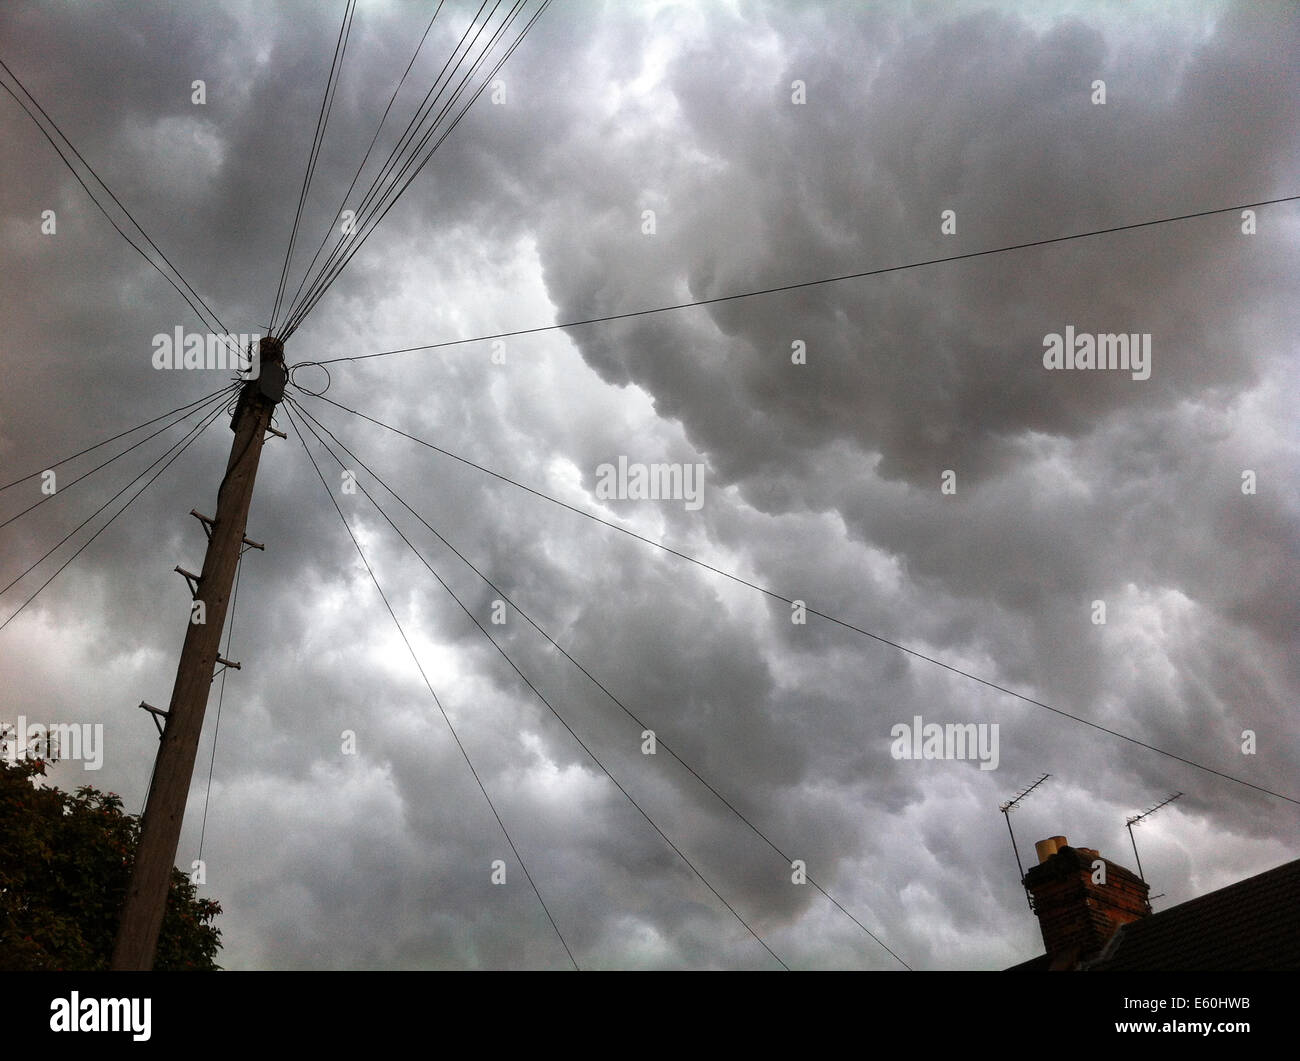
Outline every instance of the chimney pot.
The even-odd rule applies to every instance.
[[[1035,848],[1040,864],[1045,862],[1055,854],[1060,847],[1067,846],[1067,839],[1063,836],[1054,836],[1036,843]]]

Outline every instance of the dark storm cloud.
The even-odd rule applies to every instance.
[[[1295,224],[1286,206],[1260,210],[1258,236],[1243,237],[1235,214],[509,342],[500,367],[487,343],[336,366],[330,397],[775,591],[1084,717],[1283,792],[1294,775],[1295,598],[1279,575],[1296,564],[1293,416]],[[1143,21],[1077,9],[761,4],[649,8],[556,3],[505,68],[506,106],[482,98],[288,346],[290,361],[325,359],[632,310],[1286,195],[1297,160],[1296,19],[1282,5],[1233,6]],[[1188,793],[1150,834],[1152,876],[1176,902],[1282,861],[1297,838],[1277,804],[823,622],[792,625],[790,608],[303,397],[304,403],[703,777],[915,967],[1002,967],[1038,952],[996,804],[1046,770],[1056,776],[1015,823],[1022,843],[1061,832],[1123,861],[1123,816],[1168,790]],[[563,953],[293,433],[265,453],[248,533],[269,546],[243,565],[234,652],[245,666],[227,682],[204,850],[232,967],[552,967]],[[0,20],[0,52],[233,331],[261,331],[278,278],[342,5],[10,6]],[[578,961],[590,967],[771,967],[772,960],[630,804],[360,496],[342,495],[337,465],[317,459]],[[7,96],[0,194],[6,261],[0,455],[15,475],[220,385],[149,368],[149,337],[194,321],[173,291],[117,238]],[[197,567],[202,535],[183,513],[208,507],[228,441],[222,422],[5,632],[6,712],[104,719],[113,752],[99,781],[139,804],[155,741],[131,704],[167,700],[186,606],[171,565]],[[895,966],[663,750],[649,758],[636,725],[515,614],[492,627],[493,591],[365,476],[359,477],[605,765],[778,954],[794,966]],[[360,4],[290,287],[329,223],[428,16],[415,8]],[[1065,328],[1153,334],[1152,378],[1043,370],[1042,337]],[[891,759],[890,725],[913,719],[1000,723],[1000,767]],[[705,465],[704,508],[597,498],[597,468],[618,458]],[[116,488],[92,481],[6,530],[5,582]],[[394,111],[409,114],[468,16],[461,8],[434,35]],[[179,864],[194,858],[215,713],[210,709]],[[44,208],[58,209],[58,238],[35,235]],[[1238,754],[1245,728],[1259,731],[1260,756]],[[508,862],[508,887],[487,883],[494,858]],[[957,495],[939,494],[942,470],[957,471]],[[939,233],[943,209],[957,211],[957,236]],[[1259,473],[1259,494],[1240,493],[1244,468]],[[194,78],[208,82],[208,104],[189,103]],[[1108,602],[1107,626],[1089,622],[1095,599]],[[1088,100],[1094,79],[1107,81],[1106,106]],[[350,729],[362,754],[339,754]]]

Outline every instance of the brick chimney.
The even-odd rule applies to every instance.
[[[1039,920],[1050,970],[1072,969],[1097,955],[1121,925],[1149,916],[1148,885],[1128,869],[1101,857],[1096,850],[1070,847],[1062,835],[1035,844],[1040,862],[1026,873],[1024,882]]]

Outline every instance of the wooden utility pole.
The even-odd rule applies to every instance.
[[[275,405],[281,398],[285,381],[282,341],[274,338],[261,338],[259,377],[243,385],[231,425],[235,435],[225,477],[219,487],[214,519],[201,518],[210,540],[193,595],[197,604],[191,614],[162,734],[112,961],[113,970],[151,970],[164,913],[198,747],[234,575],[245,540],[245,529],[261,451]]]

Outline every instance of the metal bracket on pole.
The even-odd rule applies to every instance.
[[[212,535],[212,531],[215,525],[215,520],[202,514],[196,510],[191,510],[190,514],[199,520],[210,542]],[[249,548],[253,548],[265,551],[264,544],[256,542],[244,535],[243,540],[243,544]]]
[[[198,588],[201,580],[201,576],[188,571],[177,565],[174,570],[182,575],[190,585],[192,598],[198,600]]]
[[[216,658],[216,662],[222,665],[222,669],[242,669],[240,662],[229,660],[219,655]],[[223,671],[219,670],[213,672],[212,680]]]
[[[156,708],[143,701],[137,706],[152,714],[154,723],[157,728],[160,739],[162,739],[164,727],[160,719],[166,719],[168,716],[168,711]]]
[[[287,434],[273,427],[268,425],[267,429],[267,433],[282,439],[287,440]]]
[[[190,514],[199,520],[209,541],[211,540],[213,527],[215,523],[213,519],[202,514],[192,508]]]

